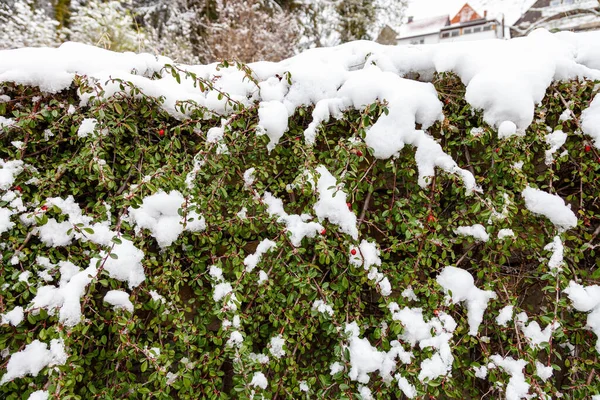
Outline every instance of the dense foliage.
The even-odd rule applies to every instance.
[[[438,171],[429,188],[418,186],[414,149],[407,146],[396,159],[376,160],[362,140],[366,129],[387,110],[385,100],[327,123],[320,129],[315,146],[306,145],[302,134],[310,122],[311,108],[302,108],[290,118],[289,130],[272,152],[267,152],[268,137],[256,135],[258,104],[247,108],[232,100],[222,142],[207,141],[208,129],[221,126],[221,118],[191,103],[178,105],[190,116],[177,121],[160,107],[161,100],[140,93],[136,98],[120,93],[104,99],[86,79],[77,78],[70,90],[53,95],[35,88],[3,83],[0,116],[16,120],[14,125],[0,128],[0,159],[24,161],[26,167],[0,196],[14,191],[24,202],[39,228],[53,218],[58,222],[69,221],[62,209],[46,205],[48,198],[72,196],[86,215],[99,222],[108,218],[117,243],[128,238],[143,252],[144,283],[132,289],[102,269],[112,251],[83,238],[55,248],[43,243],[21,219],[13,216],[14,228],[1,234],[0,314],[22,305],[27,318],[19,326],[0,325],[0,347],[13,355],[35,340],[63,339],[68,362],[0,385],[1,397],[16,400],[43,388],[55,399],[126,398],[247,398],[255,395],[267,398],[356,398],[362,386],[348,377],[349,355],[345,325],[355,320],[370,344],[385,352],[407,327],[391,319],[388,304],[422,308],[426,321],[446,311],[459,324],[451,341],[454,358],[451,375],[421,383],[418,378],[421,362],[432,355],[432,349],[413,348],[414,360],[396,371],[416,386],[419,398],[500,398],[510,377],[501,369],[491,369],[486,380],[475,377],[474,368],[488,363],[493,353],[527,361],[524,373],[533,394],[586,399],[600,387],[595,337],[584,328],[587,314],[574,312],[562,291],[572,279],[589,286],[600,279],[596,249],[600,227],[598,196],[600,156],[580,132],[578,118],[598,89],[594,82],[564,82],[551,85],[526,135],[502,140],[464,100],[464,87],[453,74],[436,75],[434,81],[447,119],[428,130],[461,167],[471,169],[484,191],[467,196],[458,177]],[[312,214],[317,195],[310,182],[317,179],[319,165],[325,166],[336,178],[358,220],[359,238],[377,242],[383,264],[379,268],[389,279],[395,291],[384,297],[363,268],[349,264],[351,238],[325,219],[320,234],[293,247],[284,225],[266,211],[264,192],[283,200],[287,214]],[[21,280],[23,271],[43,271],[40,255],[54,265],[66,260],[85,269],[95,257],[100,272],[86,288],[80,303],[84,319],[72,328],[59,323],[59,313],[27,308],[44,281],[38,273]],[[136,230],[127,215],[150,195],[177,190],[183,194],[182,217],[194,209],[206,219],[206,231],[184,232],[169,247],[161,248],[147,230]],[[477,287],[494,290],[498,297],[490,302],[477,336],[469,336],[465,307],[448,304],[435,278],[447,264],[464,268],[474,275]],[[577,214],[579,225],[560,234],[549,221],[526,210],[520,193],[528,183],[563,197]],[[544,326],[560,320],[561,326],[539,347],[530,345],[515,321],[502,328],[494,321],[500,309],[510,304]],[[559,274],[549,274],[547,245],[558,233],[565,243],[565,265]],[[568,132],[564,152],[547,166],[545,157],[547,128]],[[374,372],[367,385],[375,398],[404,398],[396,383],[387,384]],[[130,292],[134,313],[114,308],[102,301],[107,291],[119,289]],[[265,238],[278,246],[263,255],[256,270],[249,273],[243,262]],[[485,243],[453,233],[458,226],[483,224],[492,239]],[[219,267],[233,291],[224,300],[214,300],[216,280],[209,272],[212,265]],[[98,135],[78,136],[78,128],[86,118],[96,118]],[[536,376],[535,361],[554,367],[554,375],[545,382]],[[243,333],[241,346],[227,345],[234,328]],[[314,309],[315,299],[332,306],[332,315]],[[501,228],[513,229],[515,236],[499,240],[496,236]],[[58,266],[46,270],[55,284],[61,279]],[[272,338],[283,337],[283,355],[273,348]],[[269,382],[265,390],[253,378],[261,371]],[[92,94],[89,105],[79,106],[79,93]],[[329,373],[335,361],[346,366],[346,372]],[[419,300],[401,295],[410,286]],[[571,119],[559,120],[567,107],[573,112]],[[94,233],[74,224],[81,236]],[[254,182],[243,175],[254,167]],[[257,284],[260,269],[269,279]],[[270,357],[266,364],[260,364],[261,353]],[[9,359],[2,359],[0,369],[4,372]],[[2,196],[0,208],[10,203]]]

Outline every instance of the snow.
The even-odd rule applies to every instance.
[[[581,128],[584,133],[589,136],[594,140],[594,144],[596,148],[600,148],[600,94],[597,94],[593,100],[589,107],[584,110],[581,115]]]
[[[152,236],[156,239],[159,246],[164,249],[172,244],[184,231],[195,232],[202,231],[206,228],[205,219],[194,211],[186,211],[186,209],[194,205],[187,201],[179,191],[174,190],[167,194],[163,190],[144,198],[140,207],[136,209],[130,206],[129,211],[131,219],[135,224],[138,232],[141,229],[146,229],[150,231]],[[178,214],[181,208],[183,211],[182,215]]]
[[[354,246],[354,245],[350,247],[350,265],[359,266],[363,265],[365,271],[368,271],[367,278],[378,286],[382,296],[386,297],[392,294],[392,289],[391,284],[388,278],[378,270],[377,266],[381,266],[380,252],[375,242],[369,242],[363,239],[358,247]],[[356,251],[353,256],[352,251]]]
[[[248,211],[246,207],[243,207],[236,215],[240,220],[244,220],[247,219],[247,211]]]
[[[512,229],[501,229],[498,233],[498,239],[502,240],[509,237],[514,237],[515,235]]]
[[[57,365],[64,365],[68,357],[64,349],[64,345],[62,339],[53,339],[50,343],[50,348],[48,348],[48,344],[35,340],[29,344],[22,350],[16,353],[12,354],[10,359],[6,367],[7,372],[2,377],[0,381],[0,386],[17,378],[21,378],[27,375],[37,376],[40,371],[46,367],[51,367]]]
[[[269,348],[270,353],[276,358],[280,358],[284,356],[286,351],[282,348],[285,344],[285,340],[281,335],[277,335],[279,336],[272,337],[270,341]]]
[[[560,236],[555,236],[552,243],[547,244],[543,250],[552,251],[552,254],[548,263],[549,268],[553,273],[560,272],[562,269],[564,253],[564,248],[563,243]]]
[[[250,353],[249,355],[249,359],[258,363],[262,364],[266,364],[269,362],[269,358],[268,356],[264,354],[260,354]]]
[[[132,303],[129,299],[129,294],[123,291],[119,290],[109,290],[104,297],[104,301],[114,306],[115,309],[123,309],[133,314],[134,308]]]
[[[504,139],[509,138],[518,134],[517,129],[517,127],[515,123],[511,121],[504,121],[499,125],[498,130],[498,138],[500,139]]]
[[[10,324],[13,326],[18,326],[24,319],[24,314],[22,306],[16,306],[10,311],[0,315],[1,319],[1,325]]]
[[[78,137],[83,138],[87,137],[94,132],[95,129],[98,122],[96,119],[91,118],[87,118],[82,121],[82,122],[77,132]]]
[[[320,313],[328,314],[329,316],[333,316],[334,312],[332,307],[324,302],[323,300],[319,299],[318,299],[313,302],[312,309],[317,311]]]
[[[572,303],[574,308],[578,311],[588,313],[586,326],[597,336],[596,349],[599,354],[600,352],[600,286],[596,285],[588,286],[583,286],[573,281],[570,281],[568,286],[564,291],[568,296]]]
[[[290,215],[283,209],[283,201],[275,197],[270,192],[265,192],[263,199],[264,202],[267,206],[267,211],[270,216],[277,216],[277,222],[285,223],[287,231],[291,233],[290,240],[293,245],[297,247],[301,245],[302,240],[306,237],[313,238],[319,233],[323,231],[324,227],[320,224],[315,222],[308,222],[312,217],[306,214],[298,215],[296,214]]]
[[[50,285],[39,287],[36,295],[28,306],[27,310],[35,310],[41,308],[47,309],[52,316],[57,308],[59,309],[59,321],[68,327],[72,327],[80,323],[82,316],[80,299],[85,293],[87,287],[98,272],[92,261],[90,266],[84,270],[80,270],[71,277],[62,279],[58,287]]]
[[[454,232],[458,235],[465,236],[470,236],[481,242],[486,242],[489,240],[489,236],[486,231],[484,226],[480,224],[469,226],[462,226],[455,229],[454,228]]]
[[[516,360],[511,357],[503,357],[497,354],[490,357],[491,361],[497,366],[503,369],[510,377],[508,384],[506,385],[505,400],[519,400],[523,398],[528,398],[529,385],[526,381],[523,373],[523,369],[527,364],[527,362],[523,360]]]
[[[412,357],[412,353],[404,351],[399,342],[394,340],[391,344],[392,348],[387,352],[381,352],[371,345],[368,339],[359,337],[359,328],[355,321],[345,326],[345,333],[349,335],[349,340],[348,347],[350,355],[350,360],[351,367],[348,375],[351,380],[364,384],[368,383],[370,379],[369,374],[378,371],[385,382],[391,380],[391,375],[396,367],[396,360],[397,356],[404,364],[409,364]]]
[[[252,272],[257,265],[260,261],[262,257],[265,253],[274,249],[277,247],[276,243],[268,239],[264,239],[258,245],[255,253],[247,256],[243,262],[246,267],[246,272]]]
[[[319,166],[316,170],[320,176],[317,183],[317,189],[320,197],[313,207],[317,217],[321,221],[326,219],[333,224],[338,225],[341,231],[351,236],[354,240],[358,240],[357,218],[347,205],[347,195],[337,183],[335,177],[323,166]]]
[[[271,140],[267,146],[268,151],[273,150],[285,132],[288,128],[288,111],[284,104],[279,101],[266,101],[260,103],[258,112],[259,122],[257,129],[257,133],[265,132],[270,139]]]
[[[341,363],[337,362],[334,362],[330,367],[330,375],[334,375],[340,372],[344,371],[344,367]]]
[[[299,387],[300,391],[305,392],[309,392],[310,389],[306,381],[300,381],[299,383]]]
[[[433,16],[426,18],[419,18],[410,23],[407,23],[400,26],[397,32],[399,37],[409,37],[420,36],[434,33],[439,34],[440,29],[446,26],[448,19],[448,15],[440,15],[438,16]]]
[[[554,160],[554,153],[560,149],[566,142],[567,138],[567,134],[560,130],[556,130],[546,136],[545,140],[547,145],[551,146],[545,153],[545,161],[546,165],[551,165]]]
[[[238,331],[236,330],[231,333],[230,337],[227,342],[228,347],[239,347],[243,342],[243,335]]]
[[[415,397],[417,394],[416,388],[411,384],[410,384],[406,378],[401,376],[398,374],[394,377],[397,379],[399,388],[407,398],[411,399]]]
[[[513,319],[513,312],[514,306],[510,305],[507,305],[501,309],[499,314],[496,318],[496,322],[502,327],[506,327],[508,322]]]
[[[0,129],[1,129],[7,128],[11,126],[16,122],[12,119],[3,117],[4,116],[0,116]]]
[[[269,280],[268,275],[265,271],[261,270],[259,272],[259,278],[257,282],[258,285],[262,285],[263,284],[267,281]]]
[[[23,161],[19,160],[5,161],[0,158],[0,190],[8,190],[12,186],[14,182],[16,177],[23,171],[24,167]]]
[[[268,385],[268,381],[264,374],[261,372],[255,372],[250,383],[250,386],[259,387],[264,390],[265,389],[266,389]]]
[[[150,290],[149,293],[153,301],[163,303],[166,301],[164,297],[154,290]]]
[[[541,378],[544,382],[548,380],[553,374],[553,370],[552,366],[545,366],[540,362],[536,360],[535,364],[536,366],[536,375]]]
[[[530,187],[523,190],[522,195],[525,201],[526,208],[533,213],[547,217],[559,230],[566,230],[575,227],[577,224],[577,218],[561,197]]]
[[[467,271],[459,268],[449,266],[444,268],[437,279],[438,284],[443,287],[444,291],[450,298],[453,304],[465,302],[467,307],[468,312],[469,334],[475,336],[483,319],[483,315],[487,307],[489,300],[496,298],[496,294],[492,291],[485,291],[478,288],[474,285],[474,280],[471,274]]]
[[[115,245],[111,251],[117,258],[110,257],[107,251],[100,252],[100,259],[94,258],[90,261],[90,265],[94,265],[103,259],[104,270],[108,272],[110,277],[114,278],[121,281],[127,282],[130,289],[139,286],[145,279],[145,275],[142,260],[144,257],[144,253],[135,247],[131,241],[125,239],[121,239],[122,243]]]
[[[255,168],[250,168],[246,170],[243,175],[246,189],[247,188],[250,188],[253,184],[255,182],[255,178],[254,174],[255,172]]]
[[[415,293],[412,287],[410,286],[409,285],[401,294],[401,296],[409,300],[416,301],[418,301],[418,298]]]
[[[373,400],[373,396],[371,391],[368,387],[364,386],[359,386],[359,395],[362,400]]]
[[[517,326],[519,326],[523,334],[532,348],[540,348],[542,343],[549,343],[552,335],[560,326],[560,322],[554,322],[547,325],[545,329],[542,330],[539,324],[535,320],[526,325],[529,317],[523,312],[516,316]]]
[[[56,48],[24,48],[12,50],[4,50],[3,55],[0,59],[0,81],[40,87],[44,92],[56,93],[65,89],[70,86],[76,73],[89,76],[97,76],[103,73],[128,74],[133,70],[149,75],[160,70],[169,60],[163,57],[157,58],[149,54],[117,53],[95,47],[72,42],[67,42]]]
[[[234,290],[229,282],[223,282],[216,285],[215,284],[213,295],[213,301],[218,302]]]
[[[482,365],[483,366],[478,367],[474,367],[475,373],[475,375],[477,378],[484,379],[486,378],[488,372],[488,368],[487,367]]]
[[[47,391],[39,390],[30,394],[30,395],[28,398],[28,400],[48,400],[49,396],[49,394]]]
[[[14,215],[14,212],[8,208],[0,207],[0,235],[8,231],[14,227],[14,223],[10,220],[11,216]]]

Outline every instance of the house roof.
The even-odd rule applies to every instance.
[[[422,36],[430,34],[437,33],[444,27],[448,25],[450,20],[448,15],[442,15],[418,20],[402,25],[399,30],[398,34],[399,38],[405,38],[418,36]]]
[[[462,23],[483,18],[466,2],[459,11],[451,20],[451,24]]]

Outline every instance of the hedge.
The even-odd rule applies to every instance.
[[[586,327],[588,314],[575,310],[564,289],[577,282],[587,287],[598,283],[599,185],[600,154],[581,130],[580,117],[599,90],[598,81],[580,80],[552,82],[524,135],[499,140],[496,127],[486,124],[482,112],[466,103],[464,83],[453,73],[437,73],[431,78],[446,117],[426,130],[459,165],[472,173],[482,191],[467,192],[460,177],[437,168],[428,185],[419,185],[415,146],[406,146],[395,158],[377,159],[364,141],[366,131],[389,109],[385,98],[362,109],[350,109],[319,127],[314,145],[307,144],[304,137],[315,105],[297,108],[281,141],[268,152],[270,137],[259,134],[259,101],[246,105],[223,93],[231,110],[225,117],[193,102],[177,104],[186,117],[176,118],[164,109],[164,98],[144,94],[133,82],[114,80],[121,88],[107,96],[94,81],[78,75],[68,89],[53,94],[25,84],[2,83],[0,108],[1,210],[11,210],[1,235],[0,308],[4,323],[0,327],[1,369],[5,374],[14,355],[27,350],[48,353],[38,370],[22,371],[0,385],[0,396],[11,400],[36,393],[58,399],[125,398],[395,398],[421,398],[511,398],[520,377],[506,360],[522,360],[522,377],[532,395],[539,397],[587,398],[600,392],[597,338]],[[482,323],[473,335],[468,301],[451,301],[439,278],[449,265],[469,272],[477,288],[495,293],[483,307]],[[527,186],[561,196],[579,219],[576,227],[565,230],[529,210],[522,194]],[[443,344],[410,343],[421,319],[432,340],[448,335],[451,368],[432,379],[420,375],[428,359],[448,357]],[[356,218],[357,236],[333,215],[315,218],[315,204],[329,192],[334,202],[343,201]],[[548,132],[567,132],[566,142],[548,163]],[[372,357],[359,361],[364,354],[395,358],[390,372],[370,365]],[[564,260],[556,270],[551,266],[556,236],[564,246]],[[165,66],[161,72],[182,79],[191,77],[184,66]],[[25,319],[14,327],[7,313],[22,306]],[[458,228],[482,225],[487,241]],[[515,308],[504,326],[496,319],[507,304]],[[536,362],[553,369],[550,377],[542,380]],[[236,68],[251,76],[250,67],[225,63],[220,68]],[[40,298],[44,286],[54,286],[51,300]],[[207,91],[215,82],[193,76]],[[536,325],[540,335],[550,332],[548,340],[535,341]],[[291,236],[300,225],[306,237]],[[410,323],[399,314],[410,311]]]

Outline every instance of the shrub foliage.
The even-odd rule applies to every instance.
[[[248,107],[233,102],[221,142],[207,142],[208,129],[221,126],[221,119],[194,104],[178,104],[189,116],[177,121],[161,108],[162,98],[118,93],[105,99],[86,79],[76,78],[70,90],[51,95],[30,87],[3,83],[0,91],[11,99],[0,104],[0,116],[15,119],[14,125],[1,128],[0,159],[24,161],[24,170],[2,195],[12,191],[21,197],[34,226],[13,215],[14,227],[1,235],[0,314],[22,305],[26,318],[19,326],[0,325],[0,344],[5,356],[21,351],[34,340],[63,339],[68,362],[0,385],[1,397],[14,400],[43,389],[56,399],[185,398],[356,398],[363,385],[349,378],[350,360],[345,324],[356,321],[363,337],[379,350],[387,351],[406,327],[390,318],[389,303],[422,308],[425,321],[445,311],[459,324],[450,342],[454,358],[451,375],[424,382],[418,380],[421,362],[432,355],[432,349],[415,347],[411,364],[399,364],[397,371],[416,387],[418,398],[499,398],[511,377],[502,368],[491,369],[486,379],[475,378],[474,367],[488,364],[493,353],[527,361],[524,376],[537,396],[565,394],[570,398],[586,398],[600,387],[596,339],[586,328],[586,313],[575,312],[563,291],[572,279],[589,286],[600,279],[596,250],[600,225],[598,200],[600,156],[579,129],[579,116],[599,89],[590,81],[559,82],[550,86],[525,136],[499,140],[496,133],[464,99],[464,87],[456,76],[442,73],[433,78],[447,119],[428,130],[460,166],[472,170],[484,192],[467,196],[458,177],[439,171],[428,188],[419,187],[413,147],[407,146],[396,159],[376,160],[362,139],[366,130],[386,109],[385,100],[322,125],[315,146],[306,146],[302,135],[311,120],[311,107],[301,108],[290,118],[289,129],[271,153],[266,150],[268,137],[256,135],[258,104]],[[287,214],[312,214],[317,195],[309,181],[318,179],[317,166],[324,165],[336,178],[358,220],[359,238],[378,242],[382,264],[379,268],[391,282],[392,294],[384,297],[363,268],[349,264],[351,239],[327,220],[320,221],[325,230],[293,247],[285,225],[269,214],[263,198],[265,191],[282,200]],[[53,219],[68,222],[68,216],[58,206],[45,207],[48,198],[73,196],[83,213],[99,223],[109,218],[115,244],[126,238],[145,253],[142,263],[146,280],[132,289],[101,268],[111,250],[91,241],[75,240],[64,246],[48,247],[31,231]],[[71,328],[60,323],[57,311],[27,308],[41,286],[49,284],[40,277],[39,256],[47,257],[53,265],[66,260],[85,269],[95,257],[100,271],[86,288],[81,299],[82,321]],[[173,244],[162,249],[146,229],[137,230],[128,215],[153,193],[176,191],[183,193],[182,217],[194,209],[206,219],[205,231],[184,231]],[[475,277],[477,287],[496,291],[497,298],[490,302],[477,336],[469,336],[466,307],[449,304],[435,277],[448,264],[466,269]],[[580,220],[577,227],[561,234],[549,220],[527,211],[520,193],[528,184],[563,197]],[[543,328],[557,320],[561,324],[548,341],[532,347],[515,321],[502,328],[494,320],[504,305],[515,305],[515,314],[523,311]],[[368,386],[375,398],[404,398],[401,389],[372,372]],[[552,275],[547,264],[552,252],[544,249],[558,233],[566,245],[562,272]],[[547,128],[568,132],[568,140],[549,166],[545,162]],[[109,289],[129,292],[135,311],[116,309],[102,300]],[[264,253],[255,271],[247,272],[244,261],[265,238],[276,242],[276,248]],[[458,226],[483,224],[492,239],[484,243],[453,233]],[[216,279],[208,272],[214,264],[233,289],[223,300],[215,301]],[[85,118],[96,118],[98,134],[79,138],[78,129]],[[536,375],[536,361],[554,368],[554,375],[545,382]],[[270,341],[279,336],[284,339],[283,356],[277,357]],[[316,299],[332,306],[333,316],[313,308]],[[503,227],[513,229],[515,236],[499,240],[496,235]],[[261,371],[269,382],[265,390],[252,379]],[[244,339],[239,346],[227,345],[236,329]],[[79,106],[79,93],[93,95],[88,105]],[[243,173],[254,167],[254,182],[248,186]],[[48,271],[57,285],[61,275],[57,267]],[[401,295],[410,286],[415,291],[416,301]],[[331,365],[337,361],[346,369],[331,375]],[[259,269],[266,273],[269,279],[259,284]],[[567,107],[574,117],[559,120]],[[85,237],[88,228],[71,226]],[[27,279],[21,279],[23,271],[35,272]],[[256,354],[270,356],[264,365]],[[135,90],[132,83],[121,82],[123,87]],[[3,372],[10,358],[0,360]],[[4,196],[0,208],[10,204]]]

